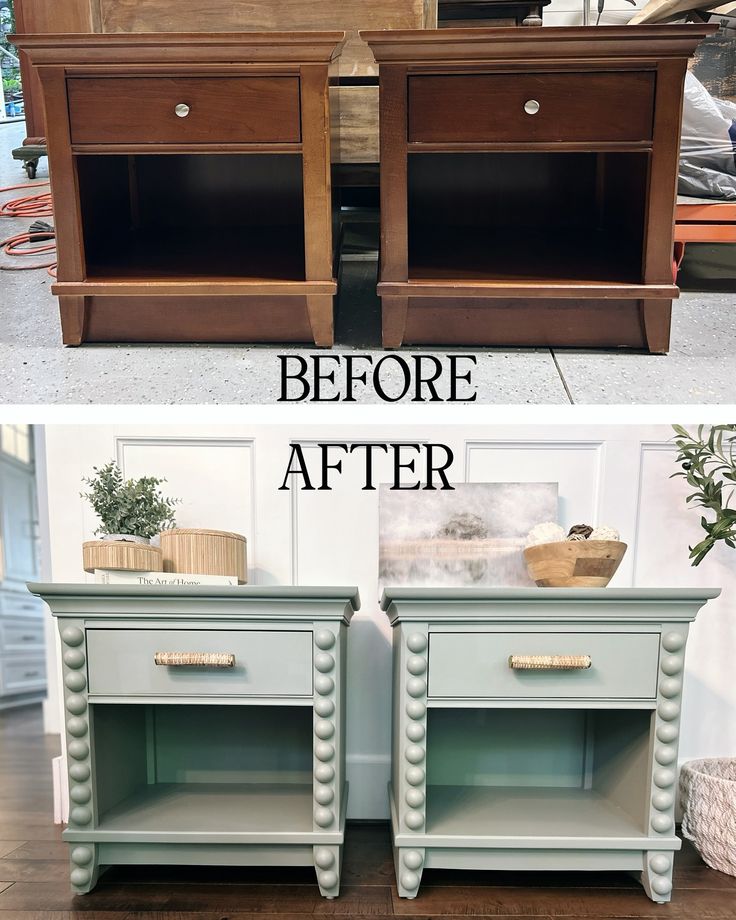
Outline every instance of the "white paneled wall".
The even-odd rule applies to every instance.
[[[453,481],[558,481],[561,524],[606,523],[618,527],[631,547],[613,584],[659,586],[711,585],[724,588],[722,597],[708,605],[691,632],[681,757],[736,753],[736,683],[730,678],[736,653],[736,552],[724,548],[713,552],[697,570],[689,567],[688,546],[700,539],[698,513],[685,508],[683,480],[669,478],[675,468],[669,428],[634,426],[271,426],[158,426],[51,426],[45,430],[52,577],[57,581],[88,580],[81,567],[81,542],[92,537],[95,517],[79,496],[82,475],[115,456],[129,476],[149,474],[167,477],[167,491],[184,499],[177,512],[180,525],[235,530],[248,536],[249,580],[263,584],[357,584],[364,603],[350,630],[348,723],[348,755],[352,818],[385,818],[390,738],[390,656],[388,623],[377,607],[378,491],[362,491],[364,467],[357,456],[343,459],[343,476],[335,477],[332,491],[280,492],[291,441],[302,443],[306,458],[317,461],[320,442],[435,441],[449,444],[455,453]],[[56,648],[49,649],[51,690],[45,713],[47,731],[59,731],[59,699],[55,690]],[[389,459],[376,460],[376,482],[392,478]]]

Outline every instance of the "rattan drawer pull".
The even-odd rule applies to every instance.
[[[182,667],[199,667],[232,668],[235,663],[235,654],[226,653],[178,652],[156,652],[153,657],[156,666]]]
[[[589,669],[592,663],[590,655],[511,655],[508,660],[510,668],[518,670],[568,670]]]

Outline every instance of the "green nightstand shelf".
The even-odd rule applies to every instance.
[[[85,894],[95,886],[100,868],[112,864],[248,865],[314,865],[321,893],[329,899],[338,895],[348,789],[345,779],[345,680],[346,630],[360,600],[356,588],[244,587],[148,588],[121,586],[30,584],[29,588],[46,601],[59,621],[62,649],[70,805],[69,825],[63,836],[71,845],[71,880],[74,891]]]
[[[627,870],[638,875],[651,899],[662,903],[671,897],[673,852],[680,848],[674,822],[682,678],[688,626],[705,602],[719,594],[717,590],[589,589],[386,589],[381,603],[393,626],[394,674],[393,763],[390,795],[397,883],[401,897],[416,897],[424,868],[531,870]]]

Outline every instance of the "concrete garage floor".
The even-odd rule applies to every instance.
[[[290,346],[257,346],[95,345],[69,349],[61,346],[57,304],[50,291],[51,281],[45,271],[0,273],[0,402],[25,404],[56,403],[254,404],[275,402],[279,395],[279,367],[277,353],[317,354],[313,349]],[[664,357],[637,353],[538,349],[498,349],[477,353],[478,364],[473,376],[480,403],[501,404],[552,403],[642,404],[689,403],[736,403],[736,246],[690,245],[679,278],[683,294],[675,303],[671,353]],[[370,354],[375,362],[386,353],[380,349],[380,306],[375,294],[376,261],[364,243],[374,229],[357,223],[348,227],[348,249],[336,311],[336,353]],[[9,152],[25,137],[23,123],[0,125],[0,187],[25,182],[25,174]],[[30,221],[0,220],[2,239],[27,228]],[[372,391],[355,392],[358,402],[381,402]],[[398,384],[398,370],[385,378],[387,391]],[[47,161],[42,159],[37,182],[47,177]],[[460,348],[421,353],[459,353]]]

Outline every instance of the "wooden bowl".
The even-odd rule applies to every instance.
[[[577,541],[562,541],[535,545],[524,549],[524,558],[531,578],[541,587],[606,587],[617,570],[628,546],[620,541],[590,540]]]

